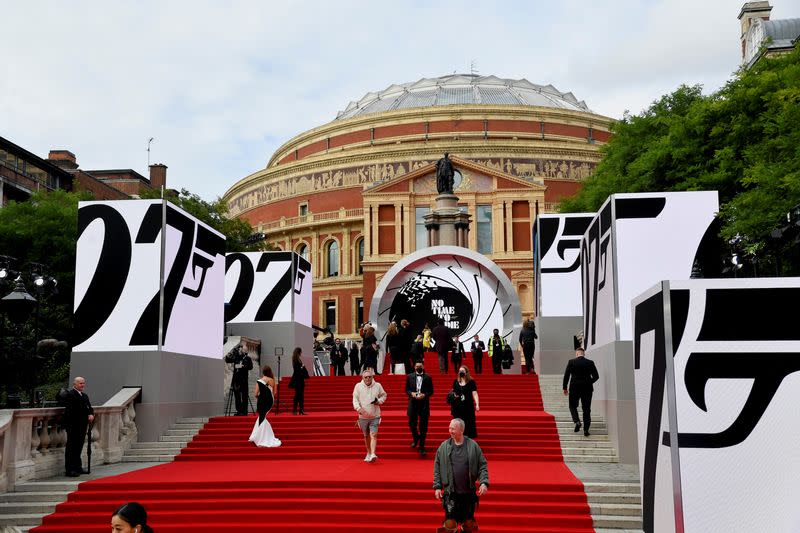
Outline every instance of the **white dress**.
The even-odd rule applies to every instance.
[[[266,416],[273,404],[273,393],[272,388],[260,379],[257,381],[259,389],[259,395],[257,404],[258,414],[254,427],[249,438],[249,442],[253,442],[259,447],[277,447],[281,446],[281,441],[275,437],[273,430]]]

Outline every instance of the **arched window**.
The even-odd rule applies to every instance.
[[[309,259],[309,251],[308,247],[305,243],[301,243],[298,247],[297,250],[297,254],[301,256],[304,259],[308,261]]]
[[[360,238],[357,242],[356,249],[356,266],[355,271],[357,275],[363,275],[363,267],[362,263],[364,258],[364,249],[365,251],[364,243],[364,239]]]
[[[339,245],[335,240],[331,240],[327,246],[327,277],[335,277],[339,275]]]

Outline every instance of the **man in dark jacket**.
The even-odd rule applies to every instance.
[[[484,342],[479,339],[479,335],[476,334],[471,345],[471,350],[473,359],[474,369],[476,374],[482,374],[482,365],[483,353],[486,348]]]
[[[532,320],[528,320],[524,325],[521,331],[519,339],[520,345],[525,359],[526,373],[535,374],[534,361],[535,341],[538,337],[535,328],[535,324]]]
[[[461,524],[469,525],[466,529],[474,528],[474,513],[476,501],[476,484],[480,484],[477,493],[478,497],[484,496],[488,491],[489,484],[488,465],[485,457],[480,447],[475,441],[464,435],[464,421],[456,417],[449,425],[450,439],[445,440],[439,447],[435,456],[433,486],[437,500],[442,500],[445,511],[445,519],[452,519]]]
[[[413,440],[411,446],[413,448],[418,446],[420,457],[424,457],[426,453],[425,445],[430,413],[430,398],[434,392],[433,380],[424,370],[423,362],[419,361],[415,363],[415,373],[407,375],[405,391],[409,399],[407,414]]]
[[[234,347],[224,358],[226,363],[233,365],[231,385],[234,397],[236,410],[236,416],[246,416],[248,413],[248,390],[249,386],[248,379],[249,372],[253,367],[253,362],[249,355],[240,344]]]
[[[65,467],[66,475],[70,477],[76,477],[86,472],[82,468],[81,454],[84,442],[87,435],[88,424],[94,420],[93,408],[88,396],[84,392],[86,380],[82,377],[76,377],[73,382],[73,387],[67,394],[65,401],[65,408],[63,421],[67,432],[67,441],[65,449]]]
[[[569,408],[575,427],[574,432],[580,432],[581,424],[578,414],[577,407],[580,400],[583,413],[584,436],[590,436],[589,430],[591,422],[591,403],[593,392],[593,384],[600,378],[594,362],[586,358],[584,349],[580,348],[576,350],[576,357],[568,362],[564,375],[562,388],[564,395],[569,395]]]
[[[444,320],[440,317],[437,324],[432,331],[431,336],[435,343],[434,347],[437,352],[439,361],[440,373],[445,374],[448,372],[448,355],[452,342],[452,337],[449,328],[444,324]]]
[[[336,358],[335,361],[335,375],[342,376],[346,375],[345,372],[345,365],[349,358],[348,350],[345,345],[338,337],[335,341],[334,353]]]

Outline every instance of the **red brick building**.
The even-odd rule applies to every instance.
[[[390,266],[405,255],[427,245],[423,217],[430,210],[436,195],[435,162],[449,151],[457,172],[455,188],[461,207],[472,216],[468,247],[487,255],[505,271],[519,293],[524,317],[533,317],[531,226],[537,212],[553,212],[561,198],[574,194],[600,161],[599,147],[608,140],[611,119],[594,113],[573,95],[523,80],[502,79],[492,76],[454,75],[393,86],[350,103],[333,121],[297,135],[274,152],[266,167],[240,180],[224,194],[232,214],[245,218],[280,249],[296,251],[311,260],[314,279],[313,323],[333,327],[342,336],[353,336],[364,318],[375,287]]]

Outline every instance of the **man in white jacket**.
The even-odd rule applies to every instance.
[[[385,402],[387,395],[381,384],[374,381],[374,371],[370,368],[366,368],[362,373],[362,381],[355,385],[353,393],[353,408],[358,412],[358,424],[364,436],[367,453],[364,462],[373,462],[377,459],[376,450],[378,429],[381,418],[380,405]]]

